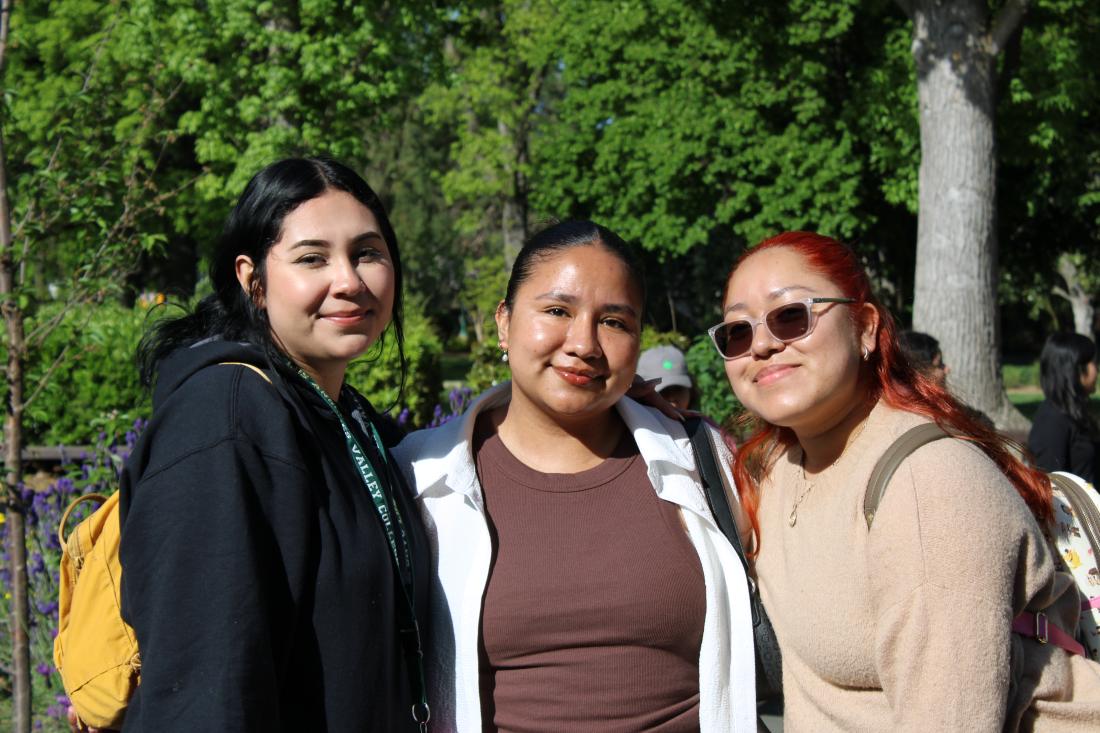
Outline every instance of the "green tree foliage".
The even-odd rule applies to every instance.
[[[141,385],[134,357],[136,346],[152,314],[145,307],[125,308],[114,303],[106,303],[95,308],[87,318],[70,310],[40,349],[31,354],[28,372],[30,382],[43,384],[42,393],[27,410],[26,433],[27,443],[34,445],[94,445],[101,432],[118,433],[112,426],[128,426],[140,417],[148,417],[151,408],[149,391]],[[47,379],[43,378],[52,364],[51,356],[61,352],[65,344],[74,344],[63,366]],[[57,306],[46,306],[38,316],[39,320],[51,317],[57,310]]]
[[[431,66],[431,55],[424,50],[433,39],[422,31],[434,12],[426,3],[359,3],[324,0],[245,2],[238,0],[216,0],[200,5],[179,0],[131,0],[141,37],[134,40],[156,57],[165,78],[182,83],[179,105],[175,108],[179,133],[189,139],[193,165],[201,168],[192,215],[208,222],[219,222],[250,176],[271,161],[287,155],[325,152],[360,168],[374,159],[372,142],[379,131],[389,131],[400,125],[401,101],[411,93]]]
[[[3,118],[13,230],[25,298],[50,298],[46,285],[54,285],[56,296],[67,300],[92,294],[96,299],[117,291],[125,282],[123,275],[137,264],[139,252],[148,251],[164,241],[164,227],[159,224],[168,203],[189,180],[178,176],[162,178],[159,167],[175,140],[169,109],[178,93],[178,85],[164,83],[152,59],[135,52],[132,44],[135,27],[123,3],[70,0],[58,3],[32,2],[15,4],[9,66],[5,74]],[[112,248],[116,257],[105,256]]]
[[[528,232],[531,216],[528,207],[531,133],[543,114],[542,106],[550,83],[553,40],[549,33],[556,8],[544,1],[502,0],[464,3],[455,7],[448,23],[444,58],[445,74],[425,90],[421,101],[429,121],[450,135],[449,160],[439,174],[443,192],[456,211],[458,229],[467,239],[467,253],[476,256],[501,254],[509,265]]]
[[[1100,108],[1100,73],[1094,60],[1100,56],[1100,6],[1086,0],[1034,0],[1022,30],[1006,51],[999,94],[1000,155],[999,186],[1001,204],[999,230],[1005,268],[1000,295],[1005,301],[1022,301],[1030,307],[1031,318],[1045,312],[1052,313],[1047,328],[1071,329],[1073,321],[1064,303],[1050,297],[1054,288],[1067,286],[1057,275],[1058,253],[1069,253],[1087,289],[1095,294],[1100,281],[1100,130],[1095,116]]]
[[[452,129],[451,164],[442,180],[450,201],[465,205],[469,236],[490,238],[504,202],[520,181],[529,219],[572,216],[595,218],[654,254],[645,258],[651,277],[650,317],[659,328],[698,329],[712,319],[722,276],[745,246],[783,229],[813,228],[852,240],[872,251],[880,233],[892,243],[912,237],[918,139],[906,27],[888,8],[865,9],[853,0],[837,3],[803,0],[764,4],[647,0],[580,2],[543,0],[476,5],[463,16],[446,62],[447,76],[427,91],[435,122]],[[877,265],[883,276],[898,279],[911,272],[911,250],[893,244]],[[505,133],[523,131],[522,148]]]
[[[544,210],[584,213],[598,218],[645,247],[673,256],[710,243],[715,232],[750,243],[780,229],[813,227],[847,237],[861,230],[857,209],[862,160],[854,152],[855,136],[838,112],[838,98],[829,86],[844,80],[832,56],[854,20],[856,2],[819,3],[807,14],[802,2],[756,5],[754,12],[734,15],[716,7],[665,0],[569,3],[556,16],[563,98],[552,107],[555,123],[544,126],[533,149],[537,172],[537,205]]]
[[[418,427],[426,425],[430,420],[442,390],[442,378],[439,366],[442,344],[427,316],[425,302],[419,298],[409,298],[404,307],[404,322],[405,352],[410,367],[403,394],[398,394],[401,383],[400,364],[392,329],[388,329],[375,348],[349,365],[346,380],[368,398],[377,410],[390,413],[395,419],[401,409],[408,408],[410,424]]]

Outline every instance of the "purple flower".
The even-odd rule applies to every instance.
[[[48,678],[52,675],[52,669],[49,664],[41,663],[35,666],[35,671],[42,676]]]

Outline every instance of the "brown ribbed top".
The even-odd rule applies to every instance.
[[[629,431],[612,456],[595,468],[575,474],[546,474],[530,469],[512,455],[482,419],[474,441],[476,461],[495,551],[483,603],[481,678],[484,728],[488,731],[698,731],[699,680],[698,661],[706,608],[702,569],[674,505],[657,497]]]

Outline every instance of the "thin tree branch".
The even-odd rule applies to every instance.
[[[990,37],[991,53],[995,57],[1003,50],[1017,28],[1021,24],[1030,4],[1030,0],[1008,0],[1005,4],[997,13],[991,25]]]
[[[66,344],[44,373],[38,380],[31,393],[23,402],[23,406],[24,410],[28,409],[43,390],[50,382],[54,373],[65,360],[71,347],[71,344]]]

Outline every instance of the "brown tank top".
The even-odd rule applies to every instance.
[[[684,529],[676,505],[658,499],[632,437],[628,431],[612,456],[595,468],[575,474],[546,474],[530,469],[511,454],[483,419],[479,420],[474,449],[493,543],[493,558],[483,604],[481,623],[481,695],[485,731],[660,731],[661,733],[699,730],[699,657],[706,607],[704,582],[699,558]]]

